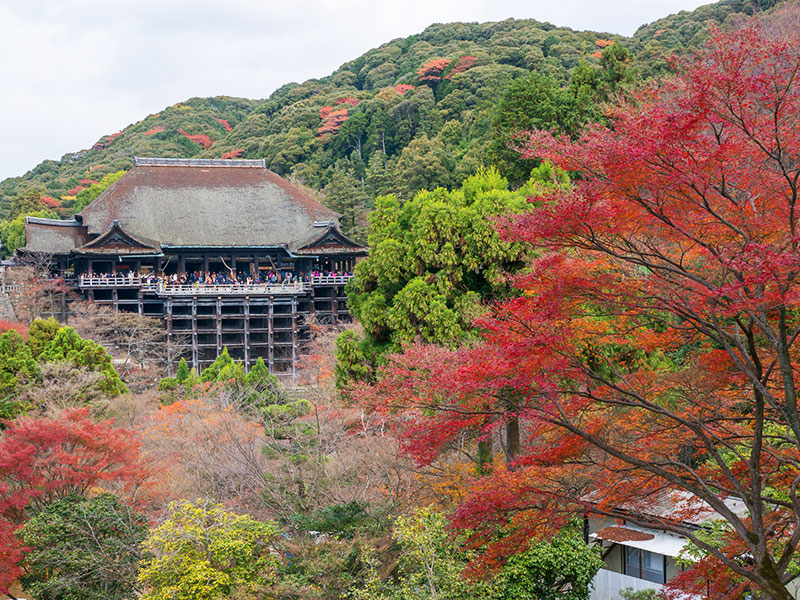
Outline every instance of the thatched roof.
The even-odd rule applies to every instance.
[[[331,221],[338,227],[338,214],[319,203],[308,193],[265,168],[263,161],[242,161],[175,159],[137,159],[135,167],[111,186],[77,216],[86,228],[90,239],[107,231],[116,220],[124,231],[140,239],[155,240],[165,249],[169,247],[267,247],[285,246],[292,252],[319,236]],[[351,243],[354,249],[360,249],[359,244]]]

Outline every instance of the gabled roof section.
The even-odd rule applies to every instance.
[[[335,221],[331,221],[327,223],[321,223],[314,224],[319,228],[321,224],[325,229],[319,231],[295,251],[299,254],[334,253],[366,253],[365,247],[350,239],[340,231]]]
[[[26,244],[21,250],[35,253],[58,254],[66,254],[87,242],[86,230],[78,220],[64,220],[33,217],[25,217]]]
[[[285,246],[292,252],[320,234],[314,223],[322,221],[338,223],[338,215],[318,202],[306,191],[265,168],[263,161],[242,161],[191,159],[153,159],[137,158],[135,167],[114,183],[79,214],[90,235],[101,235],[117,220],[125,232],[140,240],[155,240],[163,247],[266,247]]]
[[[76,249],[76,253],[142,254],[160,254],[160,245],[155,241],[139,238],[125,231],[116,219],[106,232],[85,244],[80,248]]]

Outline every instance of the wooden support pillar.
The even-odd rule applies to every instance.
[[[185,267],[185,256],[184,254],[180,254],[178,258],[178,276],[181,277],[185,276],[186,272]]]
[[[87,275],[91,275],[90,276],[94,275],[93,266],[93,260],[89,259],[87,261]]]
[[[292,326],[292,375],[293,379],[296,378],[296,365],[298,352],[297,351],[298,337],[297,296],[293,294],[291,304]]]
[[[268,366],[270,373],[274,373],[274,325],[273,320],[274,314],[273,297],[270,296],[268,300]]]
[[[248,373],[251,367],[250,360],[250,310],[249,297],[244,297],[244,360],[245,369]]]
[[[331,308],[332,312],[331,316],[332,324],[335,325],[338,323],[338,318],[337,311],[338,305],[337,286],[334,284],[331,288]]]
[[[191,333],[192,343],[192,365],[196,370],[199,375],[201,370],[199,362],[199,349],[198,344],[197,321],[197,296],[192,296],[191,312],[192,334]]]
[[[230,262],[230,266],[232,273],[231,278],[235,278],[237,274],[237,260],[235,256],[231,256]]]
[[[217,297],[216,304],[216,338],[217,356],[221,355],[222,347],[222,304],[221,297]]]
[[[118,312],[119,310],[119,305],[118,290],[116,287],[112,288],[112,304],[114,312]]]
[[[203,257],[203,269],[204,275],[208,274],[209,268],[209,257],[206,253]]]
[[[153,273],[157,276],[161,275],[162,271],[162,261],[160,257],[157,257],[155,261],[155,273]]]
[[[167,297],[165,301],[165,318],[167,334],[167,355],[171,356],[172,338],[172,303],[171,298]],[[172,364],[168,364],[168,375],[172,377]]]
[[[137,291],[138,308],[138,312],[139,316],[143,316],[144,313],[143,308],[143,295],[144,293],[140,285]]]
[[[253,262],[251,264],[251,276],[254,280],[258,277],[259,273],[259,258],[257,254],[254,254],[253,258]]]

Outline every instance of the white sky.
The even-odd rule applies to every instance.
[[[510,18],[531,18],[581,30],[586,29],[631,35],[638,26],[678,11],[695,9],[709,0],[0,0],[0,179],[22,174],[45,159],[58,159],[64,154],[91,146],[96,140],[177,102],[192,97],[222,95],[264,98],[284,83],[325,76],[345,62],[389,40],[417,33],[433,22],[494,21]]]

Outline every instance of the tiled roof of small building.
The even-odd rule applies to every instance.
[[[646,541],[655,539],[655,535],[641,531],[619,526],[609,526],[597,531],[595,535],[604,540],[620,543],[632,541]]]
[[[32,217],[26,217],[25,223],[26,229],[26,244],[23,249],[30,252],[53,254],[66,254],[75,248],[81,246],[87,242],[84,228],[75,220],[63,220]]]

